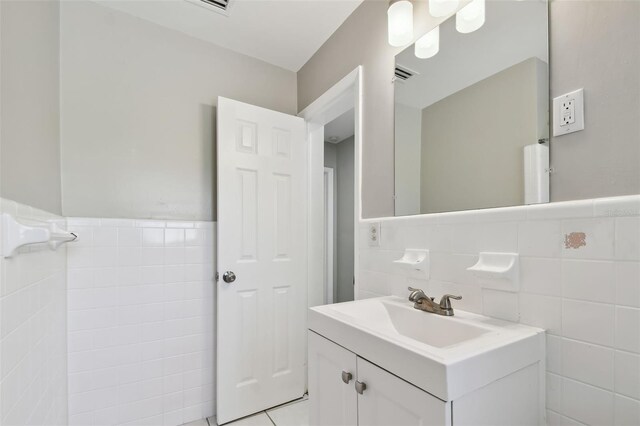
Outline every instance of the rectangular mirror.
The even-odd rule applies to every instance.
[[[439,52],[426,60],[416,57],[413,44],[396,56],[395,89],[395,216],[499,207],[549,202],[549,146],[548,6],[546,1],[536,0],[514,1],[486,0],[485,24],[472,33],[461,33],[456,30],[456,16],[452,17],[439,26]]]

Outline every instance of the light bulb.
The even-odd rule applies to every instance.
[[[429,12],[432,16],[437,17],[442,17],[453,13],[458,8],[459,2],[458,0],[429,0]]]
[[[432,57],[438,53],[439,49],[439,26],[435,27],[435,28],[418,39],[415,44],[415,55],[419,58],[424,59]]]
[[[411,2],[407,0],[400,0],[390,5],[388,9],[388,41],[391,46],[404,46],[410,43],[413,39],[413,6]]]
[[[456,28],[459,33],[470,33],[480,28],[485,23],[485,0],[472,0],[471,2],[456,13]]]

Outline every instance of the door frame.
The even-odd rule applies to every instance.
[[[330,304],[334,303],[334,266],[335,268],[334,257],[335,249],[334,245],[335,241],[334,237],[335,233],[335,214],[334,169],[330,167],[324,167],[324,211],[325,215],[324,228],[325,236],[324,240],[325,244],[324,258],[326,263],[324,264],[325,278],[324,300],[325,304]]]
[[[362,217],[361,212],[362,116],[363,97],[362,82],[363,67],[359,65],[298,114],[307,123],[308,163],[308,270],[307,294],[308,306],[315,306],[323,304],[324,298],[324,210],[324,126],[336,118],[353,108],[354,112],[354,255],[354,298],[358,300],[359,286],[359,225]]]

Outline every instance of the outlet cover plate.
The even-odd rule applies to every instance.
[[[559,136],[579,131],[584,129],[584,99],[583,88],[554,98],[553,103],[553,136]]]

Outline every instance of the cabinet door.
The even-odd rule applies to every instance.
[[[358,425],[363,426],[425,426],[430,425],[447,426],[451,425],[450,405],[371,363],[358,357],[357,361],[358,375],[358,382],[362,383],[367,386],[362,393],[358,395]]]
[[[356,376],[356,356],[357,355],[309,330],[309,403],[310,409],[309,414],[310,426],[357,426],[357,394],[354,388]],[[343,381],[343,371],[345,376]],[[350,373],[350,378],[346,377]]]

